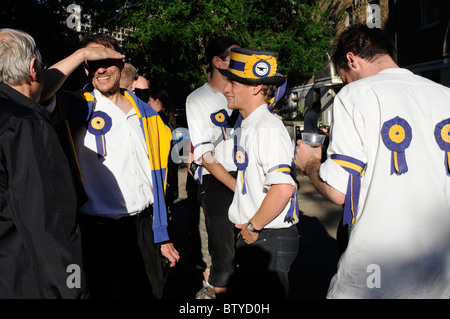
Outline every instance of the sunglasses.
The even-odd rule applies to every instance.
[[[100,68],[108,68],[112,66],[116,66],[120,67],[123,63],[124,62],[120,59],[103,59],[105,60],[87,61],[85,63],[85,68],[89,70],[90,71],[95,71]]]
[[[135,88],[134,91],[135,95],[143,101],[146,102],[148,102],[150,96],[149,92],[151,91],[149,89],[145,89]]]

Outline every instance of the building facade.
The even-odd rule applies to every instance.
[[[410,70],[415,73],[450,87],[450,1],[445,0],[324,0],[321,6],[332,11],[331,21],[335,26],[337,35],[350,24],[363,23],[371,27],[381,28],[389,34],[396,47],[396,61],[399,66]],[[343,85],[332,64],[328,63],[324,69],[316,74],[310,82],[303,86],[286,89],[286,97],[289,107],[298,112],[307,108],[316,100],[321,100],[321,110],[320,123],[330,126],[332,119],[332,107],[334,98]]]
[[[332,106],[334,98],[341,88],[343,84],[338,75],[332,63],[328,62],[324,69],[316,74],[306,85],[286,89],[286,96],[288,108],[292,111],[290,116],[298,118],[299,113],[304,114],[311,107],[313,102],[319,100],[321,104],[320,124],[330,125],[332,120]],[[348,26],[358,23],[365,23],[370,27],[385,28],[389,20],[390,5],[389,0],[325,0],[321,2],[321,7],[330,11],[330,22],[335,26],[337,35]],[[301,121],[292,121],[288,124],[296,126],[302,126]],[[296,132],[301,131],[302,127],[294,129]]]
[[[394,37],[397,51],[397,62],[399,66],[406,68],[417,74],[421,75],[434,81],[450,87],[450,63],[444,59],[444,55],[450,57],[450,39],[446,40],[449,35],[450,9],[450,1],[446,0],[399,0],[392,1],[389,30]]]

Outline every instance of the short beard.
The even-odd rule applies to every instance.
[[[100,89],[94,86],[94,88],[99,91],[102,95],[106,96],[110,96],[116,94],[118,92],[120,92],[120,87],[119,85],[110,87],[111,88],[104,90],[106,89]]]

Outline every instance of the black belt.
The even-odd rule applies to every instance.
[[[116,218],[105,217],[93,215],[85,214],[81,214],[82,218],[83,218],[90,221],[95,223],[108,225],[111,224],[115,224],[123,222],[131,222],[135,221],[139,218],[142,218],[153,217],[153,206],[151,205],[139,213],[132,215],[124,215],[116,219]]]
[[[215,179],[218,180],[214,175],[210,173],[211,174],[206,174],[202,176],[204,182],[206,177],[206,179],[213,178]],[[237,178],[238,171],[228,171],[229,174],[235,178]]]

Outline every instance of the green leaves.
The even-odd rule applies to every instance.
[[[135,28],[136,32],[126,47],[129,52],[126,56],[131,56],[138,62],[145,61],[145,65],[139,68],[160,81],[167,84],[176,82],[180,85],[179,89],[186,95],[193,89],[206,81],[206,70],[205,51],[209,40],[220,35],[227,35],[237,40],[242,46],[279,52],[279,72],[288,76],[288,86],[299,85],[309,79],[314,73],[322,68],[327,60],[326,53],[330,50],[333,31],[323,11],[318,6],[319,0],[292,1],[288,0],[207,0],[187,1],[146,0],[128,3],[126,24]]]

